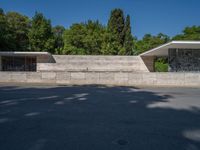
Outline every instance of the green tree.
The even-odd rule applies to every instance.
[[[7,49],[8,44],[7,41],[8,41],[7,37],[8,33],[7,29],[8,29],[6,18],[4,12],[2,8],[0,8],[0,51],[8,50]]]
[[[105,30],[103,26],[97,21],[93,21],[95,22],[89,20],[87,23],[74,24],[69,28],[71,29],[66,30],[64,36],[64,48],[63,53],[66,54],[80,54],[97,55],[101,53],[102,44],[103,40],[103,35]]]
[[[1,15],[4,14],[4,11],[1,7],[0,9],[0,13]]]
[[[103,40],[102,45],[101,54],[106,55],[118,55],[120,49],[124,48],[122,47],[121,47],[119,42],[116,40],[116,36],[112,34],[108,31],[106,31],[103,35]]]
[[[168,59],[165,57],[159,57],[161,58],[157,58],[155,61],[155,71],[158,72],[168,72],[168,65],[169,67],[168,63]]]
[[[166,35],[161,33],[157,34],[159,35],[153,36],[150,34],[148,34],[144,35],[143,39],[135,42],[134,49],[135,49],[134,54],[139,54],[151,49],[166,43],[169,42],[170,38]]]
[[[130,17],[131,16],[127,15],[124,29],[124,35],[125,33],[124,42],[124,46],[123,44],[124,48],[119,52],[119,54],[124,55],[131,55],[133,52],[133,37],[131,32]]]
[[[84,39],[84,47],[87,51],[87,54],[93,55],[97,55],[101,54],[102,45],[103,41],[103,35],[105,32],[105,28],[98,22],[100,21],[94,21],[94,22],[90,20],[86,23],[88,24],[85,24],[87,33],[86,32],[86,37]]]
[[[190,27],[187,27],[184,29],[182,34],[176,35],[174,38],[173,36],[173,40],[200,40],[200,26],[194,26]]]
[[[125,35],[124,30],[125,22],[123,10],[119,9],[115,9],[111,11],[111,13],[108,23],[108,32],[113,35],[113,37],[117,38],[115,39],[116,43],[120,44],[118,45],[121,49],[123,47],[124,41],[124,37]]]
[[[86,35],[86,29],[83,23],[79,24],[73,24],[70,28],[70,29],[65,30],[64,37],[64,48],[62,52],[62,54],[67,54],[78,55],[82,55],[86,54],[86,50],[84,48],[84,43],[83,41]]]
[[[29,47],[28,30],[29,32],[30,26],[30,22],[29,18],[20,14],[16,12],[9,12],[6,14],[6,18],[9,31],[10,36],[12,36],[12,38],[10,38],[10,43],[11,41],[13,46],[12,46],[15,51],[27,51]]]
[[[31,23],[31,27],[30,31],[28,35],[29,36],[30,46],[32,51],[47,51],[53,53],[54,53],[54,49],[55,41],[52,30],[52,28],[50,20],[46,19],[43,15],[42,13],[38,13],[36,12],[34,17],[33,18]]]
[[[64,39],[63,39],[65,28],[62,26],[58,25],[58,26],[53,27],[53,30],[52,28],[55,40],[55,46],[54,47],[57,54],[61,54],[64,47]]]
[[[3,10],[4,9],[0,9],[0,51],[11,51],[13,50],[14,52],[15,48],[15,44],[11,41],[13,41],[13,38],[11,32],[10,32],[7,20],[6,15]]]

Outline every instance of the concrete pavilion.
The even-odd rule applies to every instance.
[[[37,64],[40,63],[47,63],[51,61],[51,54],[47,52],[16,52],[8,51],[10,52],[2,51],[4,52],[0,52],[0,71],[30,71],[35,72],[37,69]]]
[[[169,71],[172,72],[199,72],[200,70],[200,41],[172,41],[172,42],[165,44],[148,51],[141,54],[139,55],[143,58],[149,58],[148,60],[154,61],[156,57],[167,57],[168,59],[169,67]]]
[[[105,71],[109,72],[113,71],[118,72],[154,72],[154,62],[157,57],[164,57],[168,58],[169,68],[169,72],[200,72],[200,41],[173,41],[143,53],[138,56],[81,56],[59,55],[52,55],[47,52],[0,52],[0,71],[22,71],[29,72],[46,71],[50,72],[61,71]]]

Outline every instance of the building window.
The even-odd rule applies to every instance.
[[[36,71],[37,66],[36,65],[36,57],[22,56],[2,56],[2,71],[34,71],[32,72]]]
[[[169,68],[171,72],[199,72],[200,70],[200,49],[169,49]]]

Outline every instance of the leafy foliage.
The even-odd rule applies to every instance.
[[[106,55],[118,55],[119,49],[120,49],[122,48],[119,43],[120,42],[116,40],[116,35],[114,35],[110,32],[107,30],[106,30],[105,34],[103,36],[103,40],[101,54]]]
[[[36,11],[35,15],[32,20],[31,24],[31,28],[28,35],[29,36],[30,46],[32,51],[46,51],[54,53],[54,46],[55,40],[53,34],[50,20],[48,20],[42,15],[44,14],[38,13]]]
[[[133,46],[133,37],[131,32],[130,17],[131,16],[127,15],[126,20],[124,16],[123,10],[119,9],[115,9],[111,11],[111,15],[110,18],[108,22],[108,34],[110,37],[105,39],[110,39],[105,41],[110,42],[106,44],[105,49],[113,49],[111,50],[115,53],[113,54],[124,55],[130,55],[132,54]]]
[[[124,42],[124,50],[126,50],[122,53],[119,54],[128,55],[132,55],[133,53],[133,37],[131,32],[130,17],[131,16],[127,15],[126,20],[126,21],[124,29],[124,35],[125,33]]]
[[[155,71],[158,72],[168,72],[168,65],[167,58],[158,58],[155,62]]]
[[[121,46],[122,48],[124,41],[124,31],[125,23],[124,14],[122,10],[120,9],[115,9],[111,11],[110,20],[109,18],[108,25],[108,31],[113,35],[114,35],[116,42],[119,44],[119,48]]]
[[[137,55],[151,49],[168,42],[172,40],[200,40],[200,26],[186,27],[181,34],[177,35],[170,39],[170,37],[166,35],[161,33],[157,35],[146,34],[141,40],[137,40],[137,38],[132,36],[131,27],[131,20],[129,14],[125,17],[122,9],[112,9],[110,16],[107,26],[103,26],[99,21],[92,21],[90,20],[84,23],[77,23],[73,24],[70,28],[66,29],[62,26],[58,26],[52,27],[50,19],[46,19],[42,13],[38,13],[36,12],[35,16],[31,19],[26,16],[20,14],[16,12],[10,12],[4,13],[3,9],[0,8],[0,51],[47,51],[52,53],[61,54],[86,55]]]
[[[101,54],[102,45],[103,41],[103,35],[105,31],[105,28],[97,21],[94,22],[89,20],[87,23],[74,24],[69,28],[71,29],[66,30],[64,34],[64,47],[63,54],[87,54],[96,55]]]
[[[15,12],[9,12],[6,14],[4,14],[3,10],[1,10],[0,17],[0,50],[3,51],[8,51],[6,50],[13,51],[25,51],[28,49],[29,43],[28,37],[29,25],[29,21],[28,17],[27,17]]]
[[[74,54],[72,55],[79,54],[86,54],[85,50],[83,48],[84,44],[83,42],[84,38],[86,35],[85,27],[84,24],[75,24],[71,26],[70,29],[66,30],[64,34],[64,49],[62,53],[63,54]]]
[[[10,43],[11,41],[13,45],[12,48],[13,50],[22,51],[27,51],[29,47],[29,43],[28,34],[30,27],[30,21],[28,17],[15,12],[8,12],[6,16],[8,28],[9,28],[9,33],[11,38],[10,39]]]
[[[62,50],[64,46],[64,39],[63,39],[65,28],[62,26],[58,26],[60,25],[53,27],[53,29],[52,29],[55,41],[55,43],[54,47],[57,54],[61,54],[62,52]]]
[[[11,39],[8,28],[8,25],[5,14],[4,15],[3,9],[0,9],[0,51],[4,51],[8,50],[10,46],[9,44],[9,40]]]
[[[169,43],[170,38],[166,35],[161,33],[155,36],[150,35],[152,34],[147,34],[144,36],[142,40],[136,41],[135,46],[135,54],[139,54],[151,49],[163,44],[167,43],[168,41]]]
[[[174,38],[173,36],[173,40],[200,40],[200,26],[194,26],[190,27],[187,27],[184,29],[182,34],[176,35]]]

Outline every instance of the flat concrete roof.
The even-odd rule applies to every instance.
[[[0,56],[33,56],[48,55],[52,55],[50,53],[46,52],[22,52],[8,51],[1,51],[0,54]]]
[[[160,46],[145,52],[139,55],[140,56],[168,56],[168,49],[174,49],[172,48],[179,49],[200,49],[200,41],[174,41],[170,42],[166,44]]]

